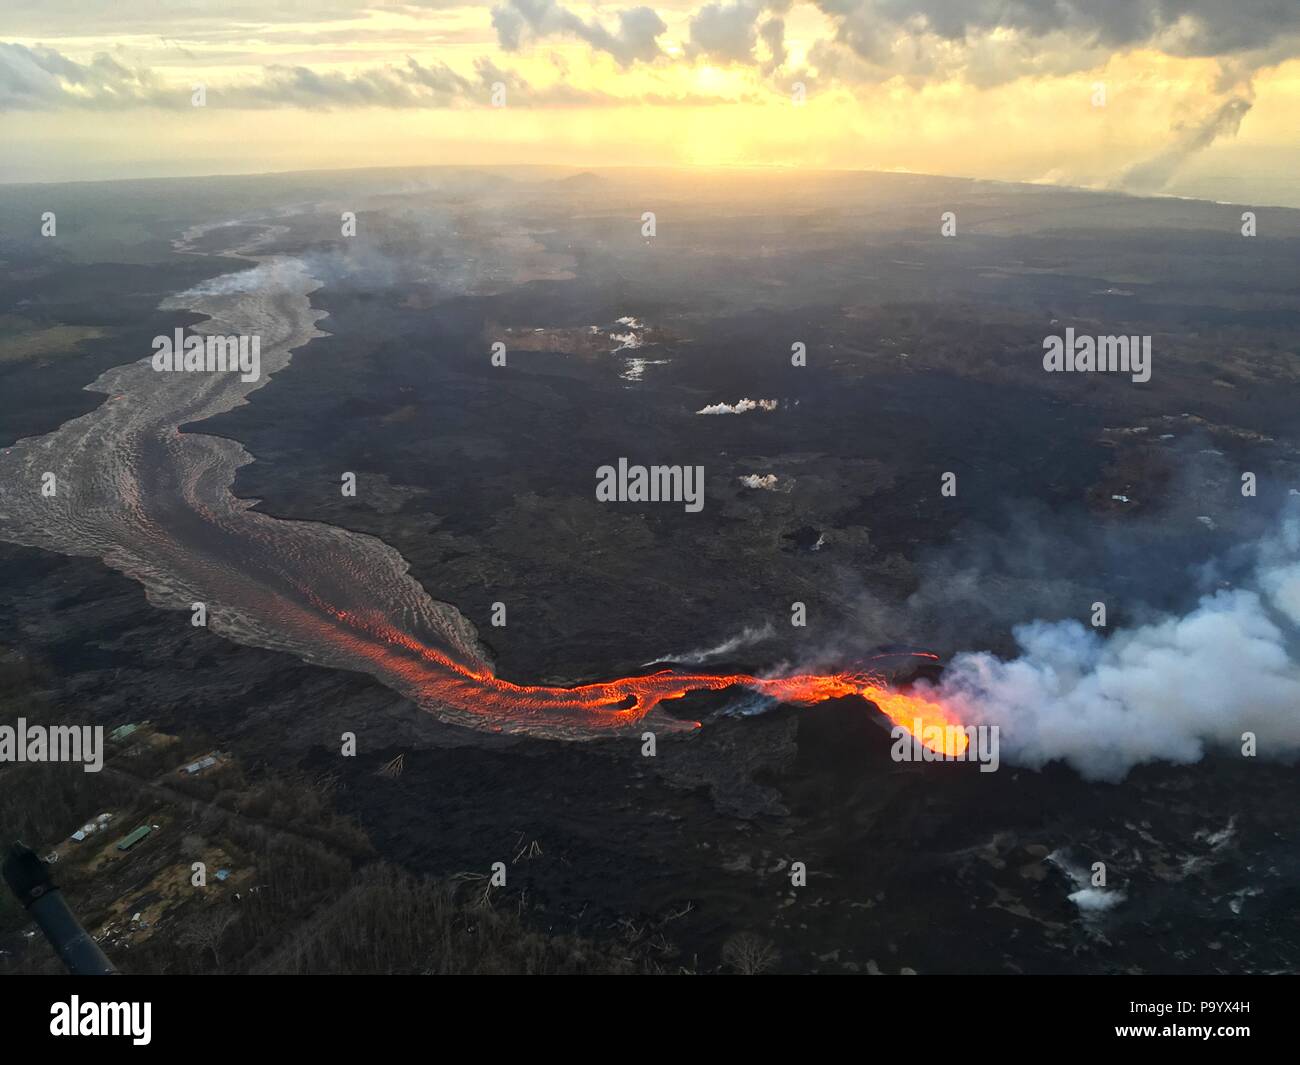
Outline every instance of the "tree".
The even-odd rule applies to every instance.
[[[730,937],[722,947],[722,961],[741,975],[756,975],[761,974],[773,966],[779,958],[779,953],[772,942],[752,932],[739,932]]]
[[[178,938],[178,944],[211,951],[215,970],[219,971],[221,967],[220,946],[228,928],[241,918],[238,910],[227,907],[218,908],[214,907],[190,923]]]

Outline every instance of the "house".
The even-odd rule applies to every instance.
[[[218,763],[218,756],[219,752],[215,752],[183,766],[180,771],[190,775],[198,773]]]
[[[135,829],[116,844],[116,850],[124,852],[129,850],[149,835],[152,829],[148,824]]]
[[[79,842],[83,841],[89,836],[101,829],[107,827],[113,816],[109,813],[101,813],[94,821],[88,822],[70,836],[73,841]]]

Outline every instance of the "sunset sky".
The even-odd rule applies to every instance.
[[[45,181],[418,164],[545,163],[584,167],[669,165],[902,170],[1300,206],[1300,1],[1288,0],[726,0],[626,6],[547,0],[413,0],[6,0],[0,35],[0,181]],[[206,89],[206,106],[191,103],[198,84]]]

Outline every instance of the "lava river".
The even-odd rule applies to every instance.
[[[291,354],[322,334],[309,295],[320,284],[299,258],[262,253],[279,229],[263,225],[251,242],[223,250],[253,265],[166,299],[162,307],[204,315],[193,333],[261,337],[262,376],[253,382],[232,374],[155,373],[147,356],[109,370],[87,388],[109,396],[101,405],[44,436],[25,438],[0,451],[0,539],[69,555],[95,557],[141,583],[155,607],[187,612],[202,602],[210,631],[243,644],[289,653],[309,662],[368,673],[437,718],[478,729],[578,739],[642,723],[658,729],[690,729],[698,725],[663,712],[662,704],[694,692],[743,687],[787,703],[806,704],[858,695],[910,730],[957,724],[945,707],[921,697],[893,690],[875,673],[864,671],[768,677],[669,670],[572,687],[521,685],[497,677],[471,623],[451,604],[438,600],[410,575],[407,561],[384,541],[328,524],[272,518],[230,492],[238,468],[253,459],[238,443],[189,428],[240,404],[290,362]],[[944,728],[943,753],[959,755],[966,746],[965,733]],[[192,240],[215,227],[198,227],[177,242],[177,250],[196,253]],[[46,476],[57,476],[58,492],[46,498],[40,489]]]
[[[323,627],[318,637],[324,642],[336,642],[351,655],[370,658],[373,672],[420,703],[454,710],[464,722],[480,728],[576,738],[634,725],[668,702],[698,691],[719,691],[734,687],[749,688],[784,704],[809,705],[855,695],[873,704],[896,725],[903,726],[932,751],[956,758],[965,752],[969,740],[950,710],[937,701],[891,688],[877,671],[863,670],[764,677],[741,673],[684,672],[667,669],[644,675],[568,687],[517,684],[500,678],[485,666],[465,664],[449,654],[417,641],[372,612],[342,612],[318,601],[314,605],[337,624]],[[698,728],[700,723],[656,713],[656,728],[671,730]]]

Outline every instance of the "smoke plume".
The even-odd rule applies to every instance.
[[[985,652],[957,654],[938,689],[964,722],[999,726],[1004,757],[1034,768],[1062,758],[1089,779],[1118,780],[1136,765],[1158,760],[1184,764],[1198,761],[1209,747],[1241,752],[1246,732],[1255,736],[1260,757],[1295,757],[1300,746],[1300,517],[1285,518],[1280,530],[1254,547],[1254,564],[1241,581],[1204,595],[1187,614],[1164,614],[1104,637],[1075,620],[1030,622],[1013,630],[1020,654],[1007,660]]]
[[[1164,189],[1189,159],[1214,143],[1218,138],[1235,136],[1244,117],[1253,105],[1248,98],[1238,95],[1227,100],[1197,125],[1183,130],[1171,145],[1152,158],[1131,166],[1119,179],[1118,186],[1126,190],[1141,193],[1157,192]]]

